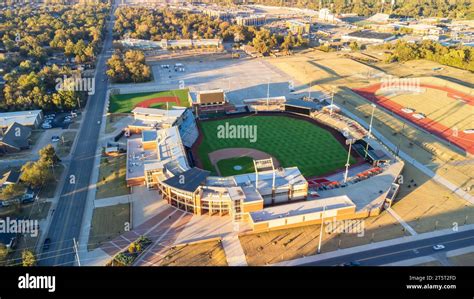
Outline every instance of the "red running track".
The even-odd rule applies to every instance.
[[[454,144],[469,153],[474,155],[474,134],[467,134],[460,130],[457,133],[457,137],[452,129],[427,117],[423,119],[417,119],[408,114],[402,112],[401,109],[406,108],[382,95],[376,95],[377,91],[381,88],[382,83],[378,83],[364,88],[353,89],[353,91],[372,102],[377,104],[389,110],[414,124],[447,141]],[[437,86],[422,83],[420,87],[440,90],[447,92],[448,96],[458,100],[462,100],[465,104],[474,106],[474,97],[450,88]]]
[[[143,102],[138,103],[135,107],[147,108],[151,106],[152,104],[159,103],[173,102],[178,105],[180,104],[179,99],[178,97],[174,96],[169,96],[167,97],[162,97],[154,98],[142,101]]]

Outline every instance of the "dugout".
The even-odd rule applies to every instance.
[[[285,111],[300,114],[307,115],[311,115],[311,112],[317,111],[321,109],[322,107],[320,104],[312,101],[307,101],[296,99],[291,99],[286,101],[285,106]]]

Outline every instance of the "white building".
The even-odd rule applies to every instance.
[[[22,111],[10,112],[0,113],[0,128],[4,128],[8,127],[14,123],[18,123],[24,126],[35,128],[39,126],[43,118],[42,110],[31,110],[27,111]]]

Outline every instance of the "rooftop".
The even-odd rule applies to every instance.
[[[262,222],[301,215],[305,215],[305,218],[310,218],[319,219],[320,215],[315,215],[315,217],[311,217],[311,213],[320,213],[324,210],[326,210],[324,217],[332,217],[335,210],[343,208],[354,207],[354,203],[345,195],[334,197],[327,199],[310,200],[287,204],[269,207],[259,211],[250,212],[250,217],[254,223]]]
[[[358,31],[350,33],[349,32],[346,36],[350,37],[363,38],[368,39],[372,39],[385,40],[394,36],[393,34],[389,33],[384,33],[376,32],[368,30],[361,30],[363,31]]]
[[[194,167],[189,169],[182,173],[178,176],[174,176],[162,182],[165,184],[172,187],[190,192],[194,192],[206,179],[211,172]]]
[[[43,111],[39,110],[30,110],[28,111],[24,111],[8,112],[0,113],[0,127],[7,127],[13,123],[16,122],[25,125],[34,125],[35,122],[38,117],[41,113]]]

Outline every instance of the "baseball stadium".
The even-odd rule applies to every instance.
[[[474,95],[469,88],[437,78],[430,77],[428,78],[415,78],[405,79],[417,83],[409,85],[399,81],[396,81],[391,84],[378,83],[365,87],[353,89],[353,91],[370,101],[384,108],[394,114],[449,143],[454,144],[463,151],[470,154],[474,154],[474,125],[473,121],[474,101]]]
[[[288,100],[284,97],[257,99],[245,99],[240,107],[228,102],[224,90],[186,91],[188,102],[170,106],[166,110],[147,107],[149,99],[161,103],[160,95],[166,102],[170,94],[180,94],[184,97],[181,92],[171,91],[148,94],[121,95],[114,100],[128,98],[128,106],[133,115],[133,120],[124,131],[127,138],[127,165],[126,180],[129,187],[144,185],[156,191],[158,196],[174,207],[196,215],[230,217],[236,223],[246,223],[255,231],[267,230],[321,223],[326,217],[336,220],[363,218],[379,214],[385,207],[390,206],[398,190],[396,180],[403,168],[403,162],[359,124],[341,113],[336,105],[329,104],[324,97],[307,100]]]

